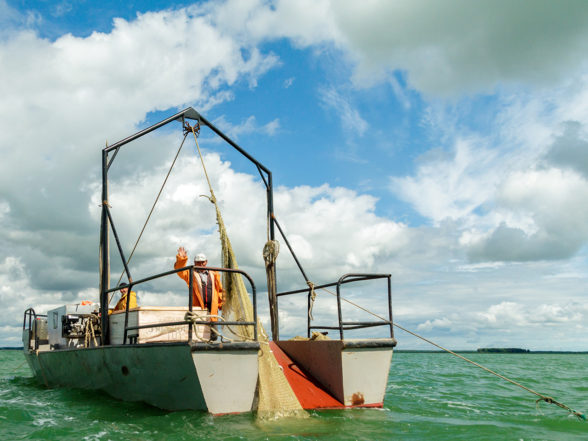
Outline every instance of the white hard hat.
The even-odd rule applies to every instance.
[[[200,253],[196,255],[194,259],[194,262],[203,262],[208,260],[205,254],[201,253]]]

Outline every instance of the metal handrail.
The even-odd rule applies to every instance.
[[[33,308],[29,308],[24,312],[23,323],[23,331],[28,330],[30,333],[32,330],[32,324],[36,321],[38,317],[47,317],[47,314],[36,314]],[[36,351],[39,347],[39,339],[37,335],[35,335],[35,346],[34,348]],[[28,348],[30,348],[30,334],[29,336]],[[27,317],[28,319],[28,327],[27,324]]]
[[[193,310],[193,299],[192,295],[193,279],[193,271],[195,264],[181,268],[168,271],[144,278],[139,280],[133,281],[125,286],[128,290],[125,312],[125,320],[123,336],[123,344],[127,344],[128,331],[133,330],[159,327],[183,325],[189,326],[188,335],[188,339],[191,344],[192,336],[193,326],[197,324],[205,324],[210,325],[218,323],[213,320],[186,321],[157,323],[138,326],[128,326],[129,310],[132,287],[156,279],[179,273],[188,270],[190,275],[188,289],[189,297],[188,308],[191,313]],[[250,326],[254,326],[254,339],[256,342],[258,338],[257,319],[257,309],[256,288],[252,278],[244,271],[237,269],[198,266],[198,268],[207,270],[230,273],[237,273],[242,275],[249,281],[252,290],[253,322],[233,321],[223,321],[221,325]],[[104,291],[108,293],[121,290],[120,286]]]
[[[32,322],[38,317],[47,317],[47,314],[36,314],[33,308],[29,308],[24,312],[23,325],[23,330],[27,329],[26,326],[26,320],[28,316],[29,320],[28,330],[32,330]]]
[[[26,324],[27,322],[27,318],[29,319],[28,324],[28,331],[32,330],[32,321],[36,318],[36,314],[33,308],[29,308],[24,312],[23,323],[23,330],[27,330]]]
[[[389,326],[390,332],[390,338],[394,338],[394,331],[392,313],[391,274],[370,274],[351,273],[341,276],[338,281],[315,286],[313,290],[336,286],[336,291],[338,318],[338,326],[311,325],[310,315],[308,315],[307,322],[307,336],[310,337],[312,329],[333,330],[339,330],[340,339],[344,340],[344,330],[352,330],[380,326]],[[341,302],[341,286],[345,284],[354,282],[378,279],[383,279],[387,279],[388,320],[369,321],[355,322],[343,321]],[[278,293],[276,297],[303,293],[307,293],[308,307],[310,310],[312,289],[308,287],[300,289]]]

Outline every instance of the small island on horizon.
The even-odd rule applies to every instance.
[[[479,353],[529,353],[530,351],[531,350],[519,348],[478,348],[477,351]]]

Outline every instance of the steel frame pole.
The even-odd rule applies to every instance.
[[[101,273],[100,276],[100,300],[101,322],[101,344],[105,345],[109,344],[109,334],[108,329],[109,323],[108,310],[109,296],[107,291],[109,290],[109,277],[110,273],[109,262],[109,256],[108,215],[107,211],[108,197],[108,181],[107,177],[108,161],[108,153],[105,148],[102,152],[102,206],[101,217],[100,240]]]

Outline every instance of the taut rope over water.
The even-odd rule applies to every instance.
[[[439,345],[434,342],[407,329],[394,322],[393,323],[394,326],[430,344],[486,371],[527,391],[539,397],[536,401],[537,406],[542,401],[550,404],[554,404],[566,410],[581,420],[586,420],[586,415],[572,409],[568,406],[559,402],[553,398],[542,394],[531,389],[492,370],[450,350]],[[345,298],[341,297],[342,300],[382,320],[387,321],[387,319],[366,309],[359,305]],[[335,296],[337,295],[328,290],[323,288],[323,290],[332,295]]]

